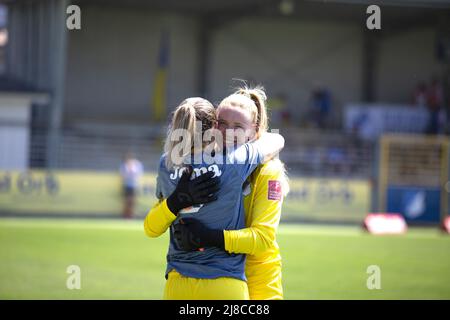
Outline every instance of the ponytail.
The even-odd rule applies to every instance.
[[[169,169],[176,165],[181,165],[183,160],[190,155],[194,145],[200,141],[200,146],[202,139],[202,133],[213,127],[215,120],[215,110],[212,104],[208,101],[202,98],[188,98],[181,103],[176,109],[173,114],[171,123],[168,130],[168,134],[165,142],[164,149],[166,156],[166,167]],[[181,143],[182,154],[175,158],[179,161],[173,161],[172,154],[174,147]],[[174,132],[179,129],[184,130],[182,141],[174,140]]]
[[[257,86],[254,88],[249,88],[247,86],[240,88],[234,93],[244,95],[250,98],[254,103],[257,109],[256,122],[256,127],[258,135],[262,134],[268,130],[268,121],[267,108],[266,104],[267,98],[263,86]]]

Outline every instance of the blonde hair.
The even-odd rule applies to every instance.
[[[174,163],[171,156],[175,145],[182,143],[182,149],[187,151],[181,155],[181,160],[190,155],[195,143],[202,145],[202,134],[207,130],[213,128],[216,121],[216,114],[214,106],[207,100],[199,97],[194,97],[183,100],[173,113],[171,123],[168,129],[168,134],[164,146],[164,151],[166,155],[166,166],[169,170],[175,165],[179,165],[182,163]],[[193,138],[187,139],[184,136],[181,142],[173,140],[173,132],[179,129],[184,129]],[[201,128],[197,128],[198,122],[201,122]],[[189,142],[190,146],[186,146]]]
[[[257,136],[267,131],[268,127],[268,120],[266,102],[267,98],[263,86],[258,86],[251,88],[246,85],[242,86],[244,87],[237,88],[235,92],[222,100],[218,107],[219,108],[224,106],[239,107],[249,111],[251,116],[252,122],[256,127],[256,132]]]
[[[247,86],[244,81],[243,86],[236,88],[234,93],[223,99],[219,105],[218,108],[225,106],[237,107],[245,109],[249,111],[251,115],[252,121],[256,126],[256,136],[258,137],[269,130],[267,104],[267,97],[263,86],[259,85],[252,87]],[[287,196],[289,189],[289,181],[286,166],[278,159],[273,159],[269,161],[273,163],[272,168],[280,168],[281,170],[280,178],[282,186],[283,195]]]

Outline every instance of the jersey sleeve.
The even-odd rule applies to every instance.
[[[158,200],[162,200],[163,198],[162,188],[161,185],[160,177],[159,173],[156,180],[156,184],[155,195]]]
[[[252,219],[247,228],[236,230],[224,230],[225,250],[230,253],[257,254],[265,251],[274,243],[276,236],[276,231],[278,227],[281,215],[281,210],[283,198],[281,190],[280,178],[281,170],[262,170],[257,177],[253,186],[255,195],[252,200],[252,212],[247,214],[251,214]]]
[[[157,176],[156,180],[156,184],[155,195],[158,200],[162,200],[164,196],[163,197],[162,184],[162,170],[164,162],[164,158],[162,157],[161,157],[159,162]]]
[[[176,218],[176,216],[171,212],[167,206],[166,200],[162,200],[155,204],[150,210],[145,218],[144,223],[144,228],[146,235],[153,238],[159,236],[165,232]]]
[[[230,156],[230,160],[233,166],[244,182],[256,168],[259,165],[263,162],[263,157],[262,153],[257,144],[251,143],[247,143],[240,146],[233,151]]]

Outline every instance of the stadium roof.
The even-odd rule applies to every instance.
[[[450,9],[450,0],[198,0],[194,1],[176,0],[75,0],[70,2],[75,4],[92,3],[108,5],[115,5],[148,7],[166,10],[186,12],[203,14],[210,13],[216,13],[225,11],[246,10],[252,9],[257,11],[262,8],[272,8],[278,10],[281,2],[289,2],[294,4],[295,14],[303,9],[312,6],[333,7],[345,5],[366,6],[374,4],[385,7],[388,6],[400,7],[441,8],[446,8]],[[0,3],[25,2],[30,2],[27,0],[0,0]]]
[[[78,2],[92,2],[108,4],[114,4],[114,3],[133,6],[140,5],[144,5],[150,7],[196,13],[211,13],[232,10],[245,9],[271,8],[279,8],[280,2],[292,2],[296,8],[301,8],[305,5],[324,5],[328,6],[339,5],[353,5],[366,6],[376,4],[384,6],[413,7],[446,8],[450,8],[450,0],[382,0],[384,1],[376,0],[201,0],[191,1],[169,0],[80,0]]]
[[[197,15],[207,18],[218,24],[230,22],[237,18],[253,16],[276,17],[283,17],[289,19],[338,21],[359,23],[364,22],[367,18],[366,8],[372,4],[379,4],[382,9],[382,17],[383,25],[387,27],[410,24],[423,24],[428,23],[435,24],[439,21],[450,20],[450,0],[386,0],[382,1],[372,0],[218,0],[201,0],[191,1],[169,0],[77,0],[72,2],[81,5],[95,4],[100,5],[146,8],[150,8],[163,11]],[[282,2],[287,2],[290,7],[287,13],[282,8]],[[441,19],[436,19],[437,16],[445,16]]]
[[[338,20],[348,22],[363,22],[367,18],[366,9],[368,5],[377,4],[382,8],[382,21],[385,26],[392,25],[406,24],[437,23],[436,15],[444,16],[441,20],[450,20],[450,0],[325,0],[198,0],[194,1],[174,0],[74,0],[70,3],[81,5],[96,5],[145,8],[177,13],[199,15],[205,18],[209,17],[219,24],[234,20],[234,18],[253,16],[280,17],[305,20]],[[0,0],[0,3],[30,2],[26,0]],[[289,10],[284,11],[282,3],[288,3]]]

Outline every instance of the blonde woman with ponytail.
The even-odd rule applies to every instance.
[[[257,166],[271,160],[284,146],[284,139],[279,134],[263,133],[257,140],[253,139],[241,145],[230,145],[226,148],[216,143],[218,135],[208,135],[212,132],[218,134],[215,108],[207,100],[200,98],[190,98],[183,101],[174,112],[158,170],[156,194],[160,201],[149,211],[144,222],[145,233],[150,237],[158,237],[170,227],[170,241],[167,255],[166,282],[164,293],[164,299],[249,299],[245,273],[245,254],[241,253],[229,254],[225,249],[224,230],[239,230],[245,228],[244,205],[242,195],[243,186]],[[208,232],[203,234],[201,240],[185,232],[192,221],[206,228]],[[206,156],[206,150],[212,145],[213,161]],[[215,137],[205,142],[205,137]]]
[[[281,215],[282,203],[289,190],[288,181],[283,163],[279,159],[275,158],[259,166],[249,177],[243,189],[243,193],[245,213],[245,228],[237,230],[223,230],[224,248],[229,254],[246,254],[246,260],[245,271],[250,299],[254,300],[277,299],[283,299],[281,264],[281,258],[276,238],[276,233]],[[268,119],[266,105],[266,96],[262,87],[250,88],[244,87],[222,100],[217,109],[218,127],[220,131],[243,129],[248,131],[247,140],[253,140],[265,134],[268,129]],[[208,228],[196,221],[191,221],[187,230],[200,240],[209,234]]]

